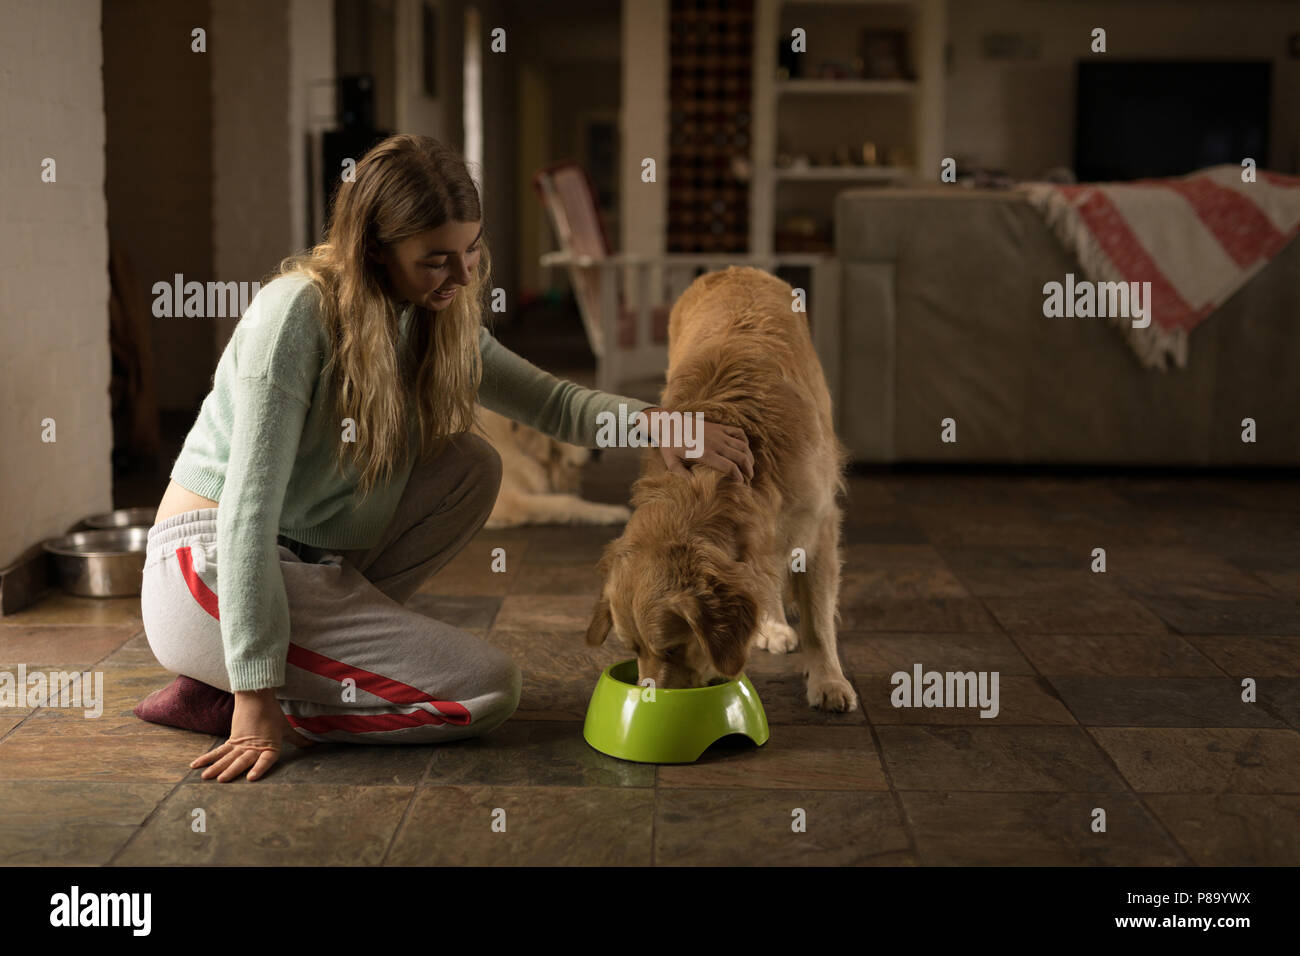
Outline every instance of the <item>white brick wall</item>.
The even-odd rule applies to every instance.
[[[60,533],[85,515],[111,509],[111,428],[105,161],[100,4],[97,0],[5,0],[0,38],[0,568],[10,563],[30,545]],[[41,183],[41,160],[48,155],[57,162],[57,183]],[[40,421],[47,416],[57,421],[57,442],[42,444]]]

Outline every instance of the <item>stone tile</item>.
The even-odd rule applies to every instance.
[[[1195,514],[1195,521],[1185,520],[1184,537],[1191,546],[1232,559],[1233,555],[1254,553],[1258,559],[1264,555],[1297,556],[1294,544],[1300,525],[1298,516],[1284,511],[1255,510],[1234,505],[1220,508],[1184,509],[1183,516]],[[1264,570],[1274,563],[1269,561],[1262,565]]]
[[[529,529],[503,529],[495,532],[482,531],[474,538],[449,562],[422,585],[418,593],[441,595],[484,595],[505,596],[522,565],[529,546]],[[504,570],[493,570],[502,566],[503,559]],[[503,553],[497,555],[498,547]]]
[[[419,788],[385,863],[397,866],[650,866],[654,827],[655,793],[649,788],[445,786]]]
[[[1017,506],[985,506],[975,509],[957,504],[928,506],[923,510],[913,509],[914,519],[931,543],[942,550],[955,547],[1028,548],[1063,545],[1062,534],[1048,535],[1043,516],[1028,508]],[[1088,541],[1096,541],[1096,534],[1089,534]]]
[[[927,669],[945,670],[995,670],[1004,675],[1026,675],[1034,673],[1034,669],[1011,640],[1002,633],[936,633],[926,632],[906,633],[840,632],[839,649],[846,670],[861,674],[891,674],[899,670],[910,670],[917,661],[923,663]]]
[[[846,510],[846,517],[872,509],[886,511],[897,506],[897,499],[891,490],[887,481],[860,474],[849,474],[846,478],[848,493],[848,506]]]
[[[129,627],[136,631],[142,628],[140,596],[136,595],[118,598],[93,598],[70,595],[53,588],[34,604],[14,614],[0,618],[0,633],[11,627],[28,627],[40,625],[66,626],[77,625],[111,628],[116,627]]]
[[[1090,565],[1090,559],[1075,551],[1059,547],[1032,546],[1010,547],[964,546],[943,546],[938,551],[943,560],[958,576],[963,577],[982,570],[1019,573],[1030,571],[1086,571]]]
[[[949,574],[949,568],[938,550],[928,545],[870,543],[847,537],[841,548],[844,575],[857,574],[870,574],[883,571],[899,574],[928,572],[937,575]]]
[[[1177,678],[1054,676],[1049,679],[1081,724],[1092,727],[1112,726],[1135,727],[1285,727],[1283,722],[1271,716],[1260,705],[1242,702],[1240,684],[1232,678]]]
[[[1127,548],[1108,552],[1108,575],[1130,593],[1139,597],[1211,599],[1231,599],[1242,595],[1268,599],[1277,597],[1273,589],[1257,575],[1243,571],[1216,555],[1188,548]]]
[[[499,575],[477,569],[471,570],[463,567],[455,569],[444,568],[436,575],[425,582],[417,592],[417,595],[460,596],[489,596],[504,597],[509,590],[510,580],[503,574]]]
[[[363,745],[320,742],[304,748],[288,745],[272,771],[255,783],[260,786],[311,784],[362,786],[409,787],[418,784],[423,778],[437,751],[448,744],[434,745]],[[190,779],[199,782],[203,768],[196,768]]]
[[[596,685],[598,673],[589,677],[575,676],[559,679],[534,677],[525,670],[519,705],[512,719],[531,721],[560,721],[565,722],[584,721],[592,694]]]
[[[1050,521],[1040,528],[1042,541],[1090,555],[1094,548],[1104,548],[1108,555],[1115,552],[1143,546],[1182,547],[1189,545],[1183,534],[1185,519],[1149,519],[1133,523],[1115,523],[1099,521],[1086,517],[1076,521]]]
[[[1292,569],[1278,571],[1258,570],[1254,572],[1255,576],[1267,584],[1277,593],[1293,601],[1300,601],[1300,571]]]
[[[1136,601],[1122,597],[1107,597],[1084,601],[1049,597],[1027,598],[986,598],[984,604],[1009,634],[1092,634],[1096,633],[1125,634],[1164,634],[1167,630],[1158,618]]]
[[[97,662],[97,666],[104,667],[157,665],[158,661],[153,652],[144,631],[140,631],[107,656]]]
[[[170,783],[95,783],[60,781],[8,781],[0,783],[0,865],[71,865],[94,866],[105,864],[129,839],[171,789]]]
[[[801,672],[776,675],[750,672],[749,676],[763,706],[770,726],[793,724],[842,726],[851,727],[866,725],[867,720],[860,701],[857,709],[844,713],[825,711],[813,708],[808,704],[806,682]],[[851,683],[853,675],[845,674]]]
[[[969,598],[969,594],[959,581],[946,569],[868,569],[860,567],[856,569],[846,569],[842,575],[840,593],[840,604],[867,605],[902,599],[925,598]]]
[[[1150,866],[1187,864],[1187,858],[1136,798],[1126,793],[951,793],[899,791],[916,842],[919,864],[929,866]],[[1092,832],[1095,808],[1105,809],[1107,832]]]
[[[189,772],[189,764],[207,750],[210,737],[183,730],[160,726],[131,718],[90,720],[29,720],[0,741],[0,780],[78,780],[108,782],[179,781]]]
[[[21,625],[14,623],[0,626],[0,662],[6,662],[6,669],[12,672],[18,663],[25,663],[29,671],[37,668],[44,669],[57,666],[61,669],[89,668],[123,646],[136,634],[141,633],[140,624],[88,625],[65,624],[53,625]],[[21,614],[11,619],[18,620]]]
[[[1300,729],[1300,679],[1288,678],[1262,678],[1257,683],[1258,698],[1261,706],[1294,728]]]
[[[82,696],[80,706],[62,706],[63,694],[61,687],[57,700],[52,694],[50,704],[42,708],[32,719],[33,729],[44,728],[49,721],[74,722],[81,725],[118,721],[139,725],[143,723],[133,713],[133,708],[149,694],[170,684],[176,677],[158,665],[97,667],[88,671],[92,685],[102,679],[102,688],[91,686],[90,690],[97,695],[102,690],[103,699],[95,703],[101,713],[96,717],[87,717],[87,708],[85,680],[82,676],[80,692]],[[74,697],[68,693],[70,703]]]
[[[507,653],[525,673],[525,678],[560,680],[578,677],[593,684],[607,666],[636,656],[626,648],[618,636],[612,633],[602,645],[591,647],[586,644],[582,633],[549,630],[519,631],[494,629],[485,636],[485,641]]]
[[[1293,730],[1240,728],[1096,728],[1089,731],[1136,791],[1148,793],[1300,793],[1300,734]]]
[[[553,631],[515,632],[493,630],[484,639],[508,654],[520,668],[523,676],[520,703],[513,720],[584,720],[591,695],[603,670],[610,665],[633,657],[612,637],[598,648],[587,647],[580,633],[558,633]]]
[[[1174,479],[1167,481],[1134,482],[1118,490],[1118,494],[1133,505],[1144,515],[1161,512],[1203,511],[1207,509],[1226,509],[1238,507],[1240,503],[1230,495],[1208,483],[1197,481],[1193,476],[1191,480]]]
[[[463,629],[485,632],[491,628],[504,598],[496,596],[482,596],[417,593],[406,603],[408,608],[445,623]]]
[[[620,536],[623,530],[622,526],[568,526],[548,525],[531,527],[529,550],[527,554],[529,562],[577,563],[587,561],[594,565],[601,555],[606,544]]]
[[[1256,537],[1243,536],[1235,540],[1227,542],[1217,542],[1215,551],[1236,567],[1256,574],[1300,571],[1300,542],[1294,538]]]
[[[973,725],[977,726],[1075,724],[1074,719],[1047,682],[1036,676],[998,675],[998,709],[995,717],[984,717],[978,701],[969,702],[968,707],[894,707],[893,697],[896,687],[891,674],[868,674],[854,673],[853,681],[860,690],[870,723],[877,726],[884,724],[929,725]],[[940,669],[926,660],[923,664],[925,671]],[[901,669],[912,675],[911,665]]]
[[[1230,675],[1252,675],[1279,677],[1300,677],[1300,637],[1210,635],[1206,636],[1188,636],[1185,640]]]
[[[186,783],[176,789],[112,863],[125,866],[182,865],[223,866],[359,866],[380,864],[414,792],[414,787],[299,784],[269,787],[264,780],[253,782],[244,781],[223,784],[212,781]],[[193,832],[194,809],[204,810],[206,832]]]
[[[856,604],[840,603],[841,625],[845,630],[876,631],[908,631],[997,632],[998,626],[979,601],[972,598],[914,598],[912,599],[882,600]]]
[[[897,790],[1111,792],[1125,789],[1103,754],[1080,727],[988,727],[880,726],[876,728],[886,770]]]
[[[894,545],[928,545],[929,541],[922,530],[913,524],[896,520],[885,520],[885,515],[867,516],[851,522],[846,514],[844,526],[847,535],[856,543]]]
[[[1204,677],[1221,676],[1223,671],[1185,639],[1176,635],[1158,634],[1128,635],[1096,634],[1073,635],[1055,634],[1045,635],[1017,634],[1014,641],[1038,671],[1044,675],[1163,677]]]
[[[1144,604],[1180,634],[1289,635],[1300,635],[1300,604],[1282,599],[1270,600],[1247,598],[1224,600],[1170,597],[1144,594],[1140,597]]]
[[[927,473],[915,473],[896,477],[886,484],[894,501],[909,508],[921,509],[951,506],[976,510],[992,508],[1013,509],[1028,513],[1039,507],[1039,503],[1019,494],[1010,495],[1007,488],[1022,485],[1022,481],[1003,475],[986,475],[935,470]]]
[[[580,642],[591,621],[596,599],[594,595],[509,595],[504,598],[493,625],[493,631],[558,631],[576,634]]]
[[[915,863],[909,840],[892,794],[850,791],[803,789],[756,790],[659,788],[654,838],[656,866],[816,866],[911,865]],[[794,832],[795,811],[801,810],[806,832]]]
[[[553,562],[529,561],[524,564],[510,590],[511,595],[581,595],[587,597],[592,605],[600,593],[603,583],[593,561],[569,562]]]
[[[1144,801],[1185,849],[1195,864],[1201,866],[1300,866],[1300,796],[1275,794],[1234,794],[1194,795],[1149,795]]]
[[[983,597],[1023,597],[1091,600],[1100,597],[1122,596],[1120,589],[1107,575],[1091,571],[1091,549],[1067,549],[1055,547],[998,548],[978,547],[941,548],[941,555],[970,593]]]
[[[971,594],[984,598],[1031,598],[1082,603],[1102,599],[1124,598],[1125,594],[1115,581],[1107,575],[1077,568],[1066,570],[1042,569],[1029,569],[1018,571],[991,569],[963,570],[958,575]]]
[[[869,732],[863,727],[818,727],[795,725],[772,726],[770,739],[759,748],[745,737],[733,743],[726,738],[713,746],[696,762],[688,765],[663,765],[658,767],[658,786],[673,788],[763,789],[883,791],[889,789]]]
[[[656,767],[617,759],[597,751],[584,740],[582,721],[546,720],[540,721],[522,720],[517,715],[489,734],[459,741],[435,749],[425,784],[436,786],[479,786],[502,787],[539,786],[581,787],[654,787]]]

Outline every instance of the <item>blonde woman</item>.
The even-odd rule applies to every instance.
[[[287,260],[251,303],[219,361],[213,385],[176,461],[149,536],[141,605],[146,636],[158,662],[181,677],[137,706],[141,718],[229,738],[191,763],[209,780],[259,779],[277,762],[284,738],[301,747],[319,741],[394,743],[439,742],[482,734],[504,723],[517,707],[522,675],[508,655],[473,635],[402,606],[480,530],[491,512],[501,477],[500,459],[490,444],[472,432],[474,402],[567,442],[594,448],[600,412],[653,410],[644,402],[579,386],[549,375],[498,344],[483,325],[481,302],[491,272],[478,192],[459,153],[426,137],[399,134],[372,148],[338,192],[326,242]],[[740,429],[705,423],[699,462],[748,481],[754,461]],[[684,474],[685,448],[660,446],[669,468]]]

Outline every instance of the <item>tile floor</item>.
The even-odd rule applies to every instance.
[[[825,714],[806,707],[797,660],[756,651],[747,670],[765,705],[772,733],[764,747],[723,740],[694,765],[657,767],[623,762],[591,750],[580,734],[587,700],[601,668],[628,655],[615,646],[589,649],[582,641],[598,586],[594,562],[616,529],[532,528],[482,533],[411,602],[509,651],[525,674],[516,716],[487,737],[435,747],[319,746],[289,755],[273,774],[254,784],[205,782],[186,765],[217,740],[141,722],[130,708],[171,677],[155,663],[141,630],[139,600],[98,601],[55,595],[0,623],[0,669],[103,670],[108,703],[97,721],[50,709],[0,708],[0,864],[770,865],[1300,865],[1300,484],[1290,478],[879,471],[852,477],[845,519],[840,655],[862,703],[852,714]],[[892,708],[890,675],[918,663],[928,670],[999,671],[1001,710],[994,720],[970,710]],[[556,374],[590,386],[592,370],[565,364],[584,351],[580,322],[563,310],[535,307],[496,333],[503,342]],[[623,502],[638,465],[635,451],[607,451],[584,476],[585,496]],[[114,486],[118,507],[157,503],[166,474],[121,477]],[[488,555],[497,545],[508,549],[508,574],[488,573]],[[1106,573],[1089,571],[1096,547],[1106,549]],[[1244,677],[1257,682],[1257,702],[1241,702]],[[791,832],[794,808],[806,811],[806,833]],[[494,808],[506,810],[507,833],[491,829]],[[1096,808],[1106,811],[1106,832],[1090,829]],[[196,808],[206,814],[206,833],[192,832]],[[657,388],[622,390],[653,401]]]
[[[598,585],[593,563],[615,530],[543,527],[481,533],[412,603],[509,651],[525,671],[521,708],[498,732],[440,747],[318,747],[291,755],[263,782],[218,785],[185,766],[213,740],[137,720],[130,708],[170,678],[154,661],[142,634],[138,599],[99,601],[54,595],[0,623],[0,670],[103,670],[107,704],[97,721],[52,708],[0,710],[0,862],[11,864],[801,864],[1294,865],[1300,862],[1300,492],[1293,481],[1212,477],[879,473],[853,477],[845,524],[841,657],[863,705],[850,714],[825,714],[806,707],[795,660],[756,651],[748,671],[767,709],[773,735],[765,746],[725,741],[694,765],[658,767],[621,762],[588,748],[580,733],[586,702],[600,668],[627,655],[617,647],[588,650],[582,639]],[[893,708],[889,675],[919,662],[928,670],[997,670],[1002,712],[990,721],[974,710]],[[636,470],[635,452],[606,453],[588,473],[587,496],[618,501]],[[509,573],[488,573],[489,552],[506,547]],[[1241,678],[1256,679],[1257,702],[1241,702]],[[1106,573],[1088,570],[1095,547],[1106,548]],[[807,832],[790,832],[794,807],[807,811]],[[507,835],[491,829],[494,807],[506,810]],[[1089,829],[1096,807],[1106,810],[1106,833]],[[190,827],[197,807],[206,813],[206,833]]]

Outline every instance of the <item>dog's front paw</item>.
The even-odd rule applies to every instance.
[[[609,525],[625,524],[631,516],[631,512],[629,508],[623,505],[596,505],[590,516],[590,523],[594,524]]]
[[[807,684],[807,697],[810,708],[836,712],[850,712],[857,709],[858,700],[855,692],[848,680],[842,677],[809,678]]]
[[[783,622],[779,622],[772,618],[766,618],[760,624],[756,634],[755,645],[772,653],[788,653],[795,650],[798,646],[798,636],[794,628]]]

